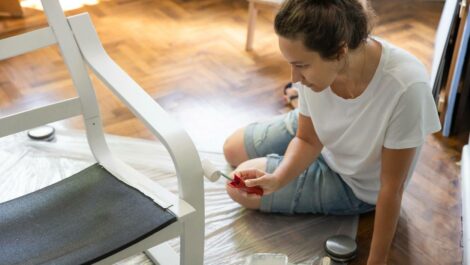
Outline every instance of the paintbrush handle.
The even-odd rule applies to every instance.
[[[222,172],[220,171],[219,171],[222,176],[228,180],[232,181],[233,179],[228,176]]]

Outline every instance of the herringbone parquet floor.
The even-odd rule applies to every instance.
[[[250,122],[288,111],[282,100],[281,87],[289,80],[290,72],[278,50],[276,37],[272,29],[273,12],[268,9],[262,11],[258,17],[254,48],[252,52],[244,52],[247,17],[247,4],[245,0],[200,0],[196,1],[180,0],[103,0],[97,5],[87,6],[67,13],[72,14],[89,11],[105,48],[113,59],[139,83],[155,100],[184,125],[200,150],[220,152],[224,140],[233,130]],[[390,264],[405,265],[460,264],[462,259],[461,239],[459,166],[460,152],[464,140],[460,138],[445,139],[437,134],[428,138],[414,176],[404,196],[402,212],[390,257]],[[74,94],[68,74],[56,48],[46,48],[39,51],[0,62],[0,115],[70,97]],[[373,0],[372,4],[380,18],[373,33],[412,52],[431,70],[434,37],[443,3],[411,0]],[[152,138],[150,133],[94,78],[106,131],[115,134],[147,138]],[[0,38],[10,36],[44,26],[46,22],[42,12],[26,8],[24,19],[0,19]],[[373,214],[361,216],[358,238],[360,250],[358,258],[353,264],[365,264],[372,232]],[[79,119],[60,123],[66,127],[83,128]]]

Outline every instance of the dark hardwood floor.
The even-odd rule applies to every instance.
[[[244,52],[247,17],[247,2],[243,0],[113,0],[106,0],[96,4],[69,11],[69,15],[89,11],[105,48],[113,59],[126,71],[165,109],[183,124],[200,150],[221,152],[224,140],[233,130],[256,120],[268,118],[290,110],[283,102],[281,88],[290,78],[290,71],[278,50],[276,37],[272,29],[273,10],[262,10],[258,18],[253,52]],[[438,133],[428,137],[414,175],[403,198],[402,212],[390,255],[390,264],[404,265],[409,264],[427,265],[462,264],[461,233],[461,208],[459,170],[460,151],[468,136],[444,138]],[[0,115],[45,104],[73,96],[72,84],[57,48],[51,47],[0,62]],[[435,32],[443,6],[442,2],[408,0],[373,0],[372,4],[379,17],[374,34],[412,52],[431,70]],[[151,135],[117,99],[94,77],[94,83],[101,106],[105,129],[108,133],[152,139]],[[0,38],[43,27],[46,21],[41,11],[25,8],[25,17],[20,19],[0,18]],[[361,216],[358,234],[359,256],[352,264],[365,264],[372,233],[373,213]],[[81,121],[75,119],[59,123],[68,128],[83,128]]]

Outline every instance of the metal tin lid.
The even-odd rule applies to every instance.
[[[55,130],[53,127],[49,126],[42,126],[30,130],[28,131],[28,135],[31,139],[38,140],[44,140],[49,141],[53,139],[54,137]]]
[[[357,245],[354,239],[348,236],[344,235],[337,235],[333,236],[326,240],[325,245],[325,249],[327,253],[331,258],[332,260],[342,262],[350,261],[356,257],[357,249]]]

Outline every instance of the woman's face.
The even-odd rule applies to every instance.
[[[292,40],[279,36],[279,44],[280,50],[284,57],[289,63],[291,67],[292,82],[299,82],[316,92],[322,91],[331,85],[336,78],[340,70],[344,64],[341,60],[327,60],[322,58],[318,52],[308,50],[303,44],[301,40]]]

